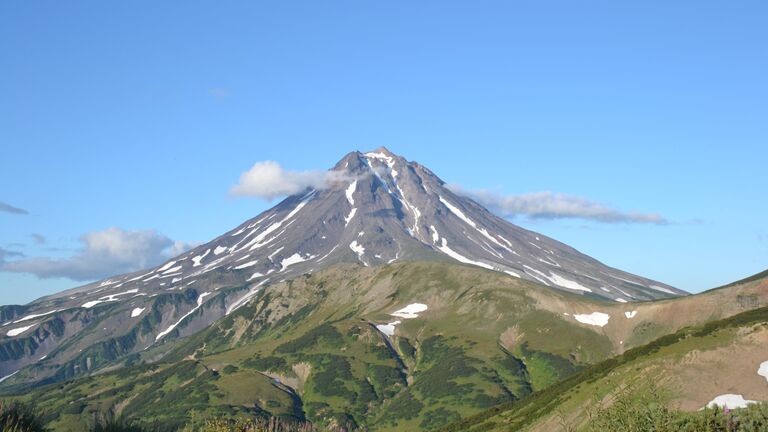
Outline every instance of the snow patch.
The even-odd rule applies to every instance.
[[[37,324],[34,324],[27,326],[9,330],[7,331],[6,336],[10,337],[14,337],[23,333],[36,325]]]
[[[322,261],[326,258],[338,248],[338,245],[335,245],[328,253],[316,261],[318,262],[318,263]]]
[[[259,248],[270,242],[280,235],[282,234],[282,232],[271,238],[266,241],[264,241],[267,236],[277,230],[286,222],[301,210],[311,199],[316,192],[313,190],[305,196],[297,206],[281,220],[272,224],[262,232],[255,237],[240,249],[244,249],[248,247],[252,250]]]
[[[743,395],[737,394],[724,394],[717,396],[709,402],[706,406],[710,408],[717,406],[723,408],[728,407],[726,408],[732,409],[743,408],[750,404],[757,403],[757,401],[749,400],[744,399]]]
[[[201,265],[201,261],[212,251],[208,249],[201,255],[199,255],[192,258],[193,263],[193,267],[197,267]]]
[[[274,256],[275,256],[284,249],[284,245],[273,252],[269,255],[268,254],[268,259],[271,261],[273,261]]]
[[[430,225],[431,234],[433,242],[433,243],[437,243],[440,239],[439,235],[434,225]]]
[[[254,265],[259,261],[257,260],[253,260],[248,262],[234,267],[235,271],[236,270],[242,269],[250,267]]]
[[[228,249],[226,248],[228,247],[218,246],[217,246],[214,250],[214,255],[219,255]]]
[[[649,285],[649,288],[662,292],[670,294],[676,294],[674,292],[666,288],[656,285]]]
[[[521,275],[513,271],[509,270],[504,270],[504,274],[505,273],[512,276],[519,278],[521,278]]]
[[[13,324],[17,323],[40,317],[55,313],[60,311],[64,309],[58,309],[60,310],[55,310],[47,312],[36,314],[34,314],[28,315],[22,318],[12,322]]]
[[[765,361],[761,363],[757,372],[757,374],[764,377],[768,380],[768,361]]]
[[[349,211],[351,212],[344,218],[345,220],[345,228],[353,218],[355,215],[357,211],[357,208],[353,208]]]
[[[314,258],[314,255],[309,255],[307,258],[303,257],[298,253],[295,253],[289,257],[282,260],[281,263],[281,271],[285,270],[289,266],[294,264],[306,261],[309,259]]]
[[[356,240],[351,242],[349,246],[351,250],[357,254],[359,259],[365,266],[369,265],[362,260],[362,259],[364,252],[365,254],[365,249],[362,245],[358,244]]]
[[[592,292],[590,289],[582,285],[577,282],[558,275],[554,273],[550,273],[551,276],[547,278],[553,283],[558,286],[570,289],[584,291],[588,292]]]
[[[176,262],[177,261],[170,261],[160,268],[155,271],[160,272],[162,272],[172,267]]]
[[[138,317],[146,309],[144,308],[135,308],[131,311],[131,315],[129,315],[133,318]]]
[[[590,314],[574,314],[573,317],[578,321],[585,324],[603,327],[607,324],[610,318],[610,315],[604,313],[598,312],[594,312]]]
[[[476,223],[466,216],[460,209],[449,202],[442,197],[438,195],[439,199],[454,215],[458,217],[466,223],[476,230],[485,237],[490,240],[495,244],[504,249],[512,253],[515,253],[510,248],[503,244],[497,239],[493,236],[490,235],[486,229],[478,227]]]
[[[108,302],[116,301],[120,300],[115,297],[127,294],[133,294],[138,292],[138,288],[133,288],[135,289],[128,290],[120,293],[112,294],[105,296],[101,297],[96,300],[89,301],[81,305],[81,307],[86,308],[91,308],[101,303]]]
[[[180,265],[178,266],[173,267],[169,269],[168,269],[161,274],[166,275],[177,272],[178,270],[182,269],[182,266]],[[155,275],[156,278],[159,275]],[[148,278],[147,280],[151,279],[152,278]]]
[[[394,160],[392,157],[388,156],[384,153],[380,152],[369,152],[364,154],[365,157],[370,158],[378,159],[384,161],[389,168],[392,168],[394,165]]]
[[[402,322],[398,320],[390,323],[377,325],[375,327],[381,332],[386,335],[390,337],[394,335],[395,327],[397,325],[401,323]]]
[[[437,247],[438,250],[451,257],[463,263],[470,264],[485,268],[491,270],[495,270],[491,265],[481,262],[472,260],[462,255],[448,247],[446,238],[442,238],[442,245]]]
[[[252,274],[247,281],[248,281],[252,280],[256,278],[262,277],[265,275],[259,272],[256,272]]]
[[[635,317],[637,313],[637,310],[633,310],[635,311],[630,311],[624,312],[625,315],[627,319],[631,319]]]
[[[92,307],[104,302],[103,300],[92,300],[94,301],[89,301],[81,305],[81,307],[86,308],[92,308]]]
[[[248,299],[249,300],[259,292],[261,286],[267,282],[270,279],[268,278],[262,281],[254,287],[245,295],[236,301],[230,306],[227,308],[226,315],[228,315],[235,310],[247,303]]]
[[[1,378],[0,379],[0,383],[10,378],[18,373],[20,371],[16,371],[12,373]]]
[[[160,339],[175,329],[182,321],[193,313],[201,307],[203,303],[205,297],[211,294],[210,292],[205,292],[200,294],[197,300],[197,305],[191,310],[181,317],[177,322],[173,324],[165,330],[159,333],[156,337],[156,341]]]
[[[620,298],[615,298],[617,299],[613,299],[617,302],[623,303],[627,303],[627,300]]]
[[[419,303],[414,303],[408,305],[405,307],[390,314],[390,315],[406,319],[410,319],[417,318],[419,313],[426,311],[429,307],[425,304]]]
[[[353,195],[356,189],[357,181],[358,180],[354,180],[348,187],[345,192],[346,193],[346,197],[350,205],[354,206],[354,199]]]

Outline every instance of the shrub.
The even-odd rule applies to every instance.
[[[27,406],[17,402],[7,403],[0,401],[0,432],[42,432],[46,431],[40,420],[31,409]]]

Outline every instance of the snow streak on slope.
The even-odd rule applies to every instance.
[[[192,314],[199,309],[202,305],[205,297],[211,294],[210,292],[206,292],[199,295],[197,301],[197,305],[191,310],[184,315],[176,322],[166,329],[158,334],[155,339],[156,341],[162,338],[172,331],[186,318]]]

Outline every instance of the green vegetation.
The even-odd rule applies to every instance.
[[[670,409],[669,396],[652,384],[642,387],[631,386],[615,390],[606,401],[595,401],[589,415],[589,422],[583,432],[643,432],[647,431],[662,432],[753,432],[768,431],[768,405],[762,403],[752,404],[743,409],[730,410],[717,407],[704,409],[696,412],[686,412]],[[563,432],[576,430],[576,428],[563,422]]]
[[[723,302],[715,302],[727,293],[707,294],[704,318],[696,318],[697,304],[690,298],[679,299],[691,317],[670,325],[657,310],[679,300],[631,306],[594,300],[547,289],[497,273],[441,263],[409,263],[374,269],[342,267],[270,286],[242,307],[189,338],[171,338],[147,351],[123,356],[144,334],[140,325],[123,336],[85,350],[60,366],[58,375],[33,389],[12,386],[29,368],[3,384],[6,396],[35,406],[45,427],[62,432],[83,432],[97,413],[110,412],[150,430],[177,430],[188,426],[193,419],[230,419],[210,423],[222,430],[245,430],[253,423],[275,421],[281,424],[391,432],[403,430],[467,430],[520,429],[549,416],[565,402],[576,399],[583,404],[587,396],[573,396],[575,387],[586,388],[621,368],[648,358],[659,350],[723,328],[768,319],[765,309],[708,325],[683,330],[606,361],[625,347],[643,344],[668,330],[713,316],[724,316],[764,300],[757,291],[739,291]],[[392,312],[416,301],[430,305],[417,319],[401,319],[393,336],[384,336],[375,325],[393,321]],[[593,310],[605,311],[613,317],[605,328],[578,324],[571,314]],[[177,294],[159,301],[189,302],[195,299]],[[627,306],[640,310],[636,319],[623,318]],[[152,326],[157,314],[153,312],[142,317],[142,325]],[[692,348],[702,348],[703,340],[697,339]]]
[[[347,432],[349,429],[334,426],[319,428],[309,423],[284,420],[274,417],[263,419],[207,419],[199,420],[193,417],[192,421],[181,428],[178,432]],[[0,401],[0,432],[53,432],[53,430],[44,427],[42,419],[37,415],[26,405],[16,402],[7,404]],[[169,429],[158,427],[147,427],[109,415],[99,414],[94,417],[93,424],[89,427],[82,429],[92,432],[164,432]]]
[[[672,334],[661,337],[648,344],[628,350],[623,354],[591,366],[574,375],[520,400],[503,403],[478,414],[466,418],[440,429],[444,432],[463,431],[488,431],[500,428],[504,430],[519,430],[534,424],[543,417],[555,412],[573,396],[573,392],[607,378],[614,370],[626,365],[640,364],[663,348],[670,347],[687,342],[693,339],[702,339],[708,336],[716,336],[716,333],[739,328],[768,323],[768,306],[744,312],[725,319],[709,322],[699,327],[685,328]],[[692,347],[702,346],[701,342],[691,343]]]
[[[0,401],[0,432],[41,432],[45,431],[43,423],[31,409],[25,405],[16,402],[6,403]]]

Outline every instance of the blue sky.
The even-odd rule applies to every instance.
[[[89,258],[88,247],[98,242],[98,233],[143,233],[164,255],[183,243],[205,242],[276,203],[230,196],[228,191],[255,162],[273,159],[289,170],[328,169],[348,151],[382,146],[429,167],[447,182],[502,195],[548,191],[581,197],[616,209],[662,215],[669,223],[607,223],[584,218],[512,218],[513,222],[559,239],[610,265],[693,291],[714,287],[768,268],[768,238],[765,163],[768,158],[768,4],[762,1],[526,2],[368,2],[362,1],[284,2],[24,2],[1,2],[0,8],[0,260]],[[0,304],[23,302],[82,282],[0,270]]]

